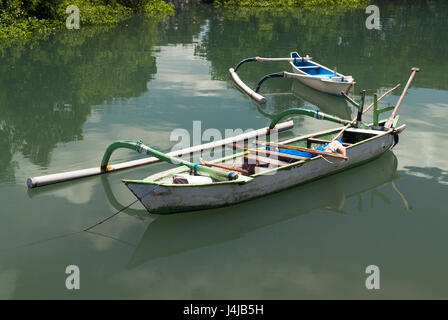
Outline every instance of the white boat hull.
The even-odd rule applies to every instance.
[[[172,185],[146,184],[126,182],[127,187],[135,194],[148,211],[155,213],[167,213],[196,210],[229,205],[255,198],[313,180],[327,175],[332,174],[375,158],[390,148],[394,142],[393,134],[384,133],[353,145],[347,148],[347,155],[350,160],[342,160],[334,158],[325,159],[321,156],[313,158],[308,161],[299,163],[295,165],[279,169],[273,174],[260,174],[247,183],[243,184],[232,183],[224,184],[213,184],[201,186],[195,185]]]
[[[354,83],[353,81],[346,82],[332,81],[327,77],[310,76],[297,69],[293,67],[294,75],[294,79],[295,78],[304,84],[314,89],[325,93],[334,95],[341,96],[341,92],[348,93],[350,89]]]
[[[285,77],[290,78],[295,78],[304,84],[316,90],[329,94],[340,96],[342,91],[347,94],[355,82],[352,76],[345,76],[342,74],[332,70],[314,61],[310,62],[310,58],[306,57],[304,58],[299,56],[297,52],[291,52],[291,58],[295,59],[289,62],[294,73],[285,73]],[[306,65],[299,65],[305,61]],[[313,70],[320,70],[317,72],[311,72]],[[304,72],[309,70],[310,72]]]

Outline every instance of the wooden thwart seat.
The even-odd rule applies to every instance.
[[[238,168],[222,164],[218,163],[213,163],[205,161],[201,158],[199,159],[201,165],[205,165],[210,167],[214,167],[224,169],[230,171],[234,171],[242,173],[246,175],[248,175],[251,173],[247,170]]]
[[[268,158],[258,155],[248,154],[243,157],[252,160],[259,162],[258,161],[274,165],[279,166],[281,166],[289,164],[289,163],[284,161]]]

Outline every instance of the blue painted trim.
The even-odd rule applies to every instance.
[[[196,177],[197,174],[197,168],[198,164],[194,164],[193,168],[193,172]]]

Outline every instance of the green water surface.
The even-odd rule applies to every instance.
[[[305,299],[448,298],[447,213],[448,175],[447,152],[448,86],[448,5],[443,1],[412,3],[380,1],[381,30],[367,30],[365,8],[348,12],[337,9],[224,9],[194,5],[178,9],[175,15],[156,21],[147,17],[135,17],[116,26],[59,31],[50,36],[0,43],[0,299],[56,298],[61,299],[102,298],[143,299]],[[403,86],[381,102],[381,107],[395,104],[414,66],[421,67],[400,108],[400,123],[408,124],[397,146],[372,163],[267,197],[224,208],[164,216],[151,215],[138,203],[88,232],[79,232],[136,200],[120,179],[139,179],[172,166],[160,164],[29,190],[24,182],[28,177],[98,166],[105,148],[115,140],[143,140],[146,144],[166,152],[177,142],[169,140],[173,129],[193,130],[193,121],[200,120],[202,131],[213,127],[224,135],[225,129],[256,129],[266,126],[273,115],[290,107],[317,106],[320,110],[350,119],[356,112],[341,99],[318,93],[290,79],[269,79],[260,90],[269,100],[264,107],[254,103],[234,86],[227,71],[246,56],[284,57],[296,50],[345,75],[352,75],[357,83],[352,93],[356,100],[365,88],[371,103],[373,92],[383,93],[398,82]],[[238,74],[252,89],[264,74],[291,69],[287,63],[251,63],[242,66]],[[297,116],[294,128],[285,137],[331,128],[337,125]],[[366,266],[375,264],[381,269],[380,290],[366,290]],[[67,265],[77,265],[80,270],[80,290],[68,290],[65,285]],[[121,150],[112,156],[114,161],[137,159],[140,155]]]

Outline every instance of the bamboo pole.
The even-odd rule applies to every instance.
[[[265,157],[258,155],[257,155],[248,154],[244,155],[244,158],[258,162],[266,163],[278,166],[281,166],[289,164],[288,162],[282,161],[277,159],[273,159]]]
[[[246,175],[249,175],[249,171],[242,169],[229,166],[217,163],[214,163],[208,162],[201,158],[199,158],[200,164],[202,165],[219,168],[232,171],[236,171],[242,173]]]
[[[134,167],[146,165],[159,162],[160,160],[155,157],[147,157],[147,158],[130,161],[114,164],[106,164],[106,168],[97,167],[53,174],[35,177],[31,177],[27,179],[27,184],[29,188],[33,188],[53,184],[102,174]],[[229,138],[224,139],[171,152],[167,155],[178,157],[224,146],[230,143],[252,139],[261,136],[270,134],[271,132],[268,127],[266,127]],[[293,127],[293,121],[289,121],[280,123],[274,128],[278,133],[289,129]]]
[[[247,150],[253,152],[254,152],[258,155],[259,154],[261,154],[265,156],[270,157],[271,155],[276,157],[277,158],[286,158],[296,160],[304,160],[309,159],[311,158],[286,154],[269,150],[264,149],[250,148],[234,143],[233,146],[238,149]]]
[[[343,134],[345,130],[355,123],[358,117],[357,115],[356,117],[345,126],[341,129],[341,130],[336,136],[332,138],[331,142],[332,142],[338,139]],[[394,90],[400,86],[400,84],[397,84],[396,86],[386,92],[382,95],[376,100],[377,102],[379,101]],[[374,107],[374,103],[371,103],[364,111],[363,109],[363,114],[370,110],[373,105]],[[343,91],[342,94],[344,97],[347,96]]]
[[[410,70],[412,70],[411,74],[405,87],[395,107],[390,116],[387,120],[384,126],[385,128],[389,128],[392,126],[393,122],[394,119],[400,105],[403,100],[406,93],[417,71],[418,72],[421,70],[418,68],[414,67]]]
[[[312,60],[312,57],[309,57],[308,55],[304,57],[290,58],[271,58],[255,57],[255,60],[258,62],[279,62],[283,61],[290,62],[295,60],[299,61],[303,59],[306,61]]]

